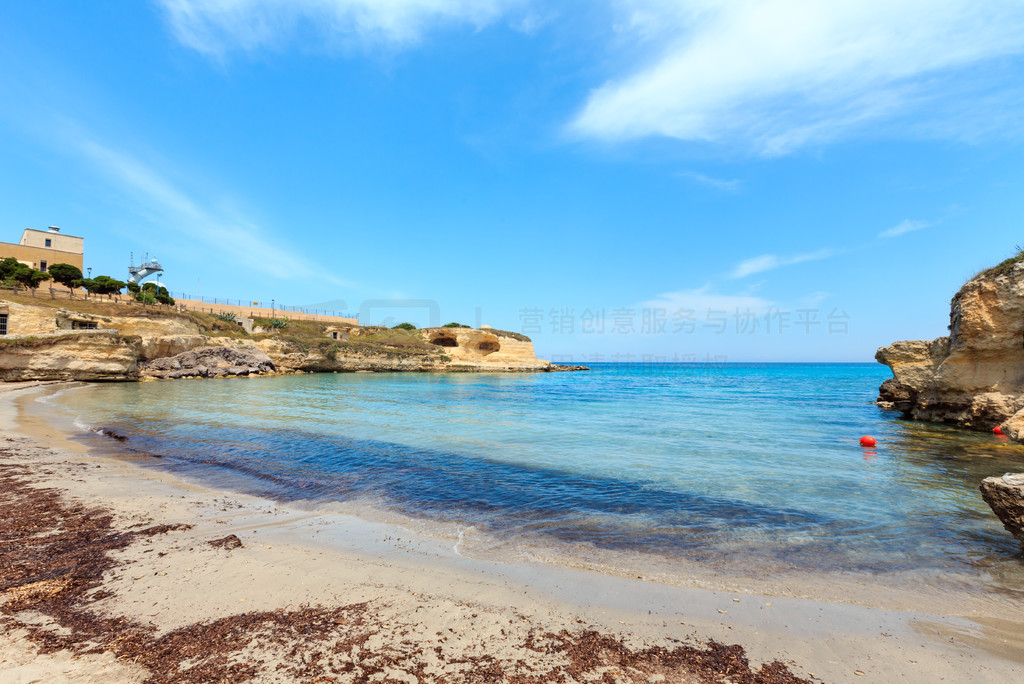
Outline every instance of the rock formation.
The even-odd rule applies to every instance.
[[[172,357],[157,359],[140,363],[140,373],[146,377],[165,378],[243,376],[273,372],[276,368],[271,358],[253,345],[241,345],[237,346],[207,346],[180,353]]]
[[[1000,423],[1005,434],[1015,439],[1024,439],[1024,285],[1024,261],[1010,260],[969,280],[951,300],[950,335],[930,341],[904,341],[879,349],[875,358],[892,369],[894,379],[883,382],[878,402],[881,407],[899,410],[914,419],[952,424],[972,429],[989,430]]]
[[[1006,529],[1020,540],[1024,545],[1024,474],[1007,474],[1001,477],[988,477],[981,483],[980,488],[983,498],[991,507]]]
[[[113,381],[133,380],[138,378],[137,363],[141,347],[141,339],[134,336],[125,336],[109,332],[50,335],[18,340],[5,340],[0,337],[0,381],[48,380]]]
[[[432,372],[461,371],[511,372],[583,369],[560,367],[536,358],[531,339],[521,334],[487,328],[432,328],[410,331],[352,325],[285,328],[250,335],[211,316],[153,308],[146,310],[115,303],[89,302],[78,308],[38,305],[0,300],[0,311],[10,315],[10,337],[1,338],[0,379],[79,380],[156,378],[212,377],[287,372],[393,372],[397,371]],[[108,356],[98,351],[109,346],[111,352]],[[131,339],[131,346],[113,341]]]

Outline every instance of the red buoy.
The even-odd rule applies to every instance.
[[[859,441],[861,446],[867,447],[871,447],[876,446],[877,440],[870,436],[862,436]]]
[[[992,430],[994,434],[998,435],[1002,435],[1004,434],[1000,427],[997,425]]]

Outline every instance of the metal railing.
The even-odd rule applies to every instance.
[[[284,319],[307,320],[316,320],[320,318],[339,318],[358,319],[358,314],[345,313],[329,310],[261,302],[247,300],[207,297],[197,298],[186,293],[178,293],[170,292],[171,299],[209,304],[209,307],[175,303],[171,308],[181,311],[197,311],[203,313],[225,313],[225,309],[217,309],[216,306],[233,306],[242,308],[270,310],[272,316]],[[18,296],[26,296],[39,298],[77,300],[85,301],[90,300],[146,307],[171,305],[147,304],[137,301],[132,294],[119,293],[110,295],[90,294],[81,289],[76,292],[60,287],[41,287],[36,289],[21,287],[0,287],[0,293],[6,291]],[[259,317],[265,317],[265,312],[259,312]]]
[[[271,302],[202,296],[191,295],[187,293],[180,293],[170,292],[170,296],[174,299],[180,299],[201,302],[205,304],[246,307],[251,308],[269,309],[279,311],[316,316],[357,319],[359,314],[341,312],[331,310],[281,304],[274,301]]]

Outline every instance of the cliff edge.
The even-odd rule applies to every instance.
[[[879,349],[874,357],[892,370],[894,378],[883,382],[877,403],[884,408],[899,410],[912,419],[951,424],[971,429],[990,430],[1000,423],[1004,433],[1017,440],[1024,440],[1024,291],[1024,258],[1022,254],[972,278],[953,297],[951,304],[949,335],[930,341],[901,341]]]
[[[315,321],[292,321],[276,325],[264,319],[247,319],[248,329],[233,317],[92,299],[60,301],[12,296],[0,298],[0,313],[10,335],[0,335],[0,381],[35,380],[122,380],[255,375],[279,372],[539,372],[585,368],[557,366],[536,357],[532,341],[522,334],[485,327],[449,326],[440,328],[408,329],[347,324],[333,325]]]

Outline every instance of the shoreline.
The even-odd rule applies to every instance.
[[[253,611],[296,610],[305,603],[333,609],[368,601],[387,625],[405,624],[422,654],[404,663],[433,661],[422,653],[439,647],[447,659],[487,656],[498,663],[526,662],[535,675],[566,665],[566,650],[545,655],[524,647],[534,635],[568,633],[571,641],[590,629],[629,647],[634,655],[649,646],[698,648],[710,640],[740,644],[755,665],[780,660],[801,677],[814,676],[825,681],[859,681],[900,676],[912,681],[931,681],[953,673],[977,681],[1005,681],[1024,661],[1021,622],[985,617],[950,617],[810,600],[669,586],[556,566],[521,563],[503,564],[461,557],[443,540],[420,536],[395,525],[369,522],[339,513],[304,510],[191,483],[164,472],[96,454],[71,441],[36,412],[24,409],[39,389],[1,387],[0,425],[18,425],[19,436],[7,435],[5,464],[32,464],[33,486],[57,487],[71,499],[112,511],[116,527],[194,524],[193,529],[154,536],[114,553],[119,566],[102,577],[102,591],[111,595],[90,604],[90,610],[131,619],[161,634]],[[0,643],[0,660],[12,661],[11,651],[27,645],[26,637],[8,627],[6,641]],[[438,670],[421,681],[473,681],[434,662]],[[245,547],[228,551],[207,546],[206,542],[235,534]],[[371,636],[381,653],[390,649],[382,631]],[[620,668],[623,681],[634,681],[650,662],[633,672]],[[666,681],[699,681],[671,671]],[[620,667],[609,662],[594,667]]]

